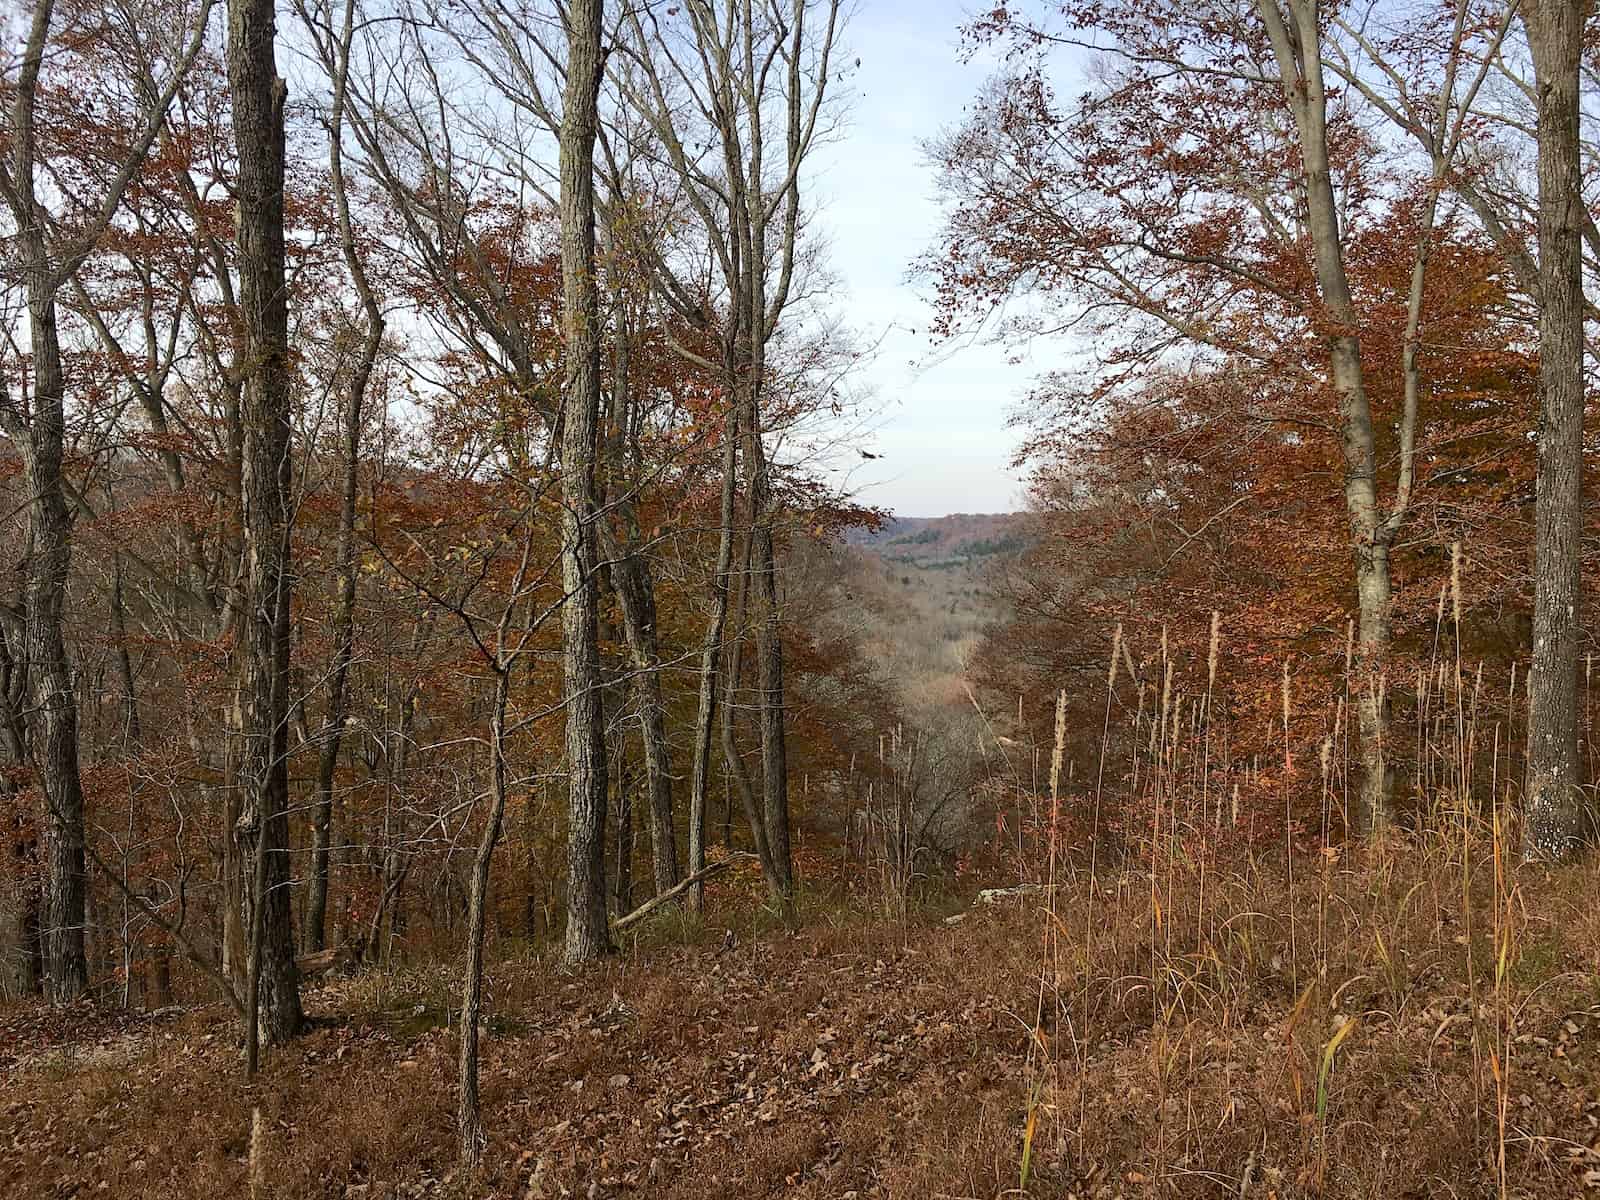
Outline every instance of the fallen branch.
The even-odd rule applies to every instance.
[[[617,933],[638,922],[660,907],[674,900],[702,881],[728,868],[738,859],[755,858],[752,854],[741,852],[709,864],[611,923],[611,932]]]

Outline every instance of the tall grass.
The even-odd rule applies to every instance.
[[[1446,1008],[1436,1042],[1459,1024],[1468,1051],[1472,1137],[1488,1139],[1497,1195],[1512,1195],[1514,1057],[1528,985],[1518,980],[1523,900],[1509,848],[1518,845],[1515,730],[1516,664],[1502,690],[1463,655],[1465,556],[1458,543],[1435,609],[1433,635],[1410,697],[1391,696],[1387,670],[1365,684],[1354,676],[1354,622],[1346,623],[1330,697],[1307,692],[1287,656],[1278,666],[1272,718],[1275,764],[1233,750],[1245,738],[1219,684],[1223,621],[1213,610],[1205,664],[1193,688],[1167,629],[1142,660],[1123,624],[1111,632],[1094,767],[1075,797],[1061,766],[1067,743],[1067,692],[1057,692],[1040,873],[1043,893],[1038,984],[1028,1046],[1019,1187],[1027,1191],[1049,1119],[1086,1174],[1093,1168],[1094,1116],[1090,1082],[1106,1049],[1138,1035],[1158,1121],[1147,1151],[1159,1193],[1181,1176],[1202,1133],[1174,1082],[1200,1050],[1200,1031],[1240,1031],[1279,997],[1286,1102],[1302,1117],[1313,1191],[1350,1169],[1347,1130],[1360,1120],[1340,1096],[1378,1039],[1401,1040],[1427,1004]],[[1353,841],[1351,715],[1361,686],[1379,689],[1379,707],[1410,700],[1415,743],[1401,829]],[[1070,1031],[1072,1103],[1050,1102],[1063,1029]],[[1465,994],[1460,1011],[1441,1000],[1454,984]],[[1496,694],[1508,704],[1504,718],[1488,716]],[[1143,920],[1133,919],[1128,901],[1142,893]],[[1269,791],[1277,797],[1275,817],[1262,804]]]

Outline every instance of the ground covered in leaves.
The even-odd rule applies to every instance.
[[[253,1086],[243,1083],[238,1029],[222,1007],[133,1015],[84,1007],[0,1013],[0,1196],[212,1197],[248,1195],[251,1109],[262,1109],[257,1195],[277,1197],[689,1197],[1310,1196],[1575,1196],[1600,1186],[1600,940],[1592,868],[1528,879],[1518,889],[1517,941],[1498,968],[1488,918],[1471,929],[1451,907],[1450,881],[1398,877],[1345,871],[1312,896],[1302,880],[1290,929],[1285,886],[1262,872],[1208,884],[1211,910],[1170,897],[1151,933],[1148,874],[1011,898],[950,924],[936,915],[904,922],[815,916],[798,932],[659,931],[606,965],[570,976],[537,961],[495,963],[490,982],[482,1083],[489,1142],[483,1171],[470,1181],[453,1174],[454,1036],[446,1021],[455,986],[447,968],[370,974],[308,994],[313,1031],[270,1057]]]

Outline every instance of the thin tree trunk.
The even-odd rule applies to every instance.
[[[506,716],[511,675],[511,665],[502,659],[497,665],[496,689],[491,717],[491,809],[480,839],[474,861],[468,912],[467,945],[459,1029],[457,1132],[459,1159],[468,1171],[478,1166],[485,1141],[480,1112],[478,1084],[479,1028],[481,1007],[485,929],[491,863],[503,820],[508,785],[505,754]]]
[[[356,598],[355,532],[363,400],[381,342],[383,322],[364,282],[358,285],[368,306],[367,335],[346,391],[342,433],[343,468],[340,518],[336,550],[339,587],[334,615],[333,670],[330,679],[327,717],[320,741],[316,793],[312,814],[312,868],[304,917],[304,947],[311,952],[324,948],[329,871],[330,828],[335,777],[348,710],[348,682],[354,655],[354,618]],[[341,223],[346,229],[346,246],[352,262],[355,254],[348,235],[348,212],[341,195]]]
[[[744,430],[746,482],[750,517],[746,560],[747,588],[753,581],[763,787],[764,871],[770,891],[788,919],[793,920],[794,890],[788,807],[784,691],[779,601],[777,593],[769,475],[760,429],[760,388],[758,380],[748,380]]]
[[[625,302],[613,324],[613,353],[609,422],[609,463],[621,492],[611,502],[624,532],[619,539],[608,520],[597,523],[613,587],[620,602],[643,744],[653,874],[657,892],[664,892],[678,884],[679,872],[674,825],[671,765],[662,692],[654,581],[649,561],[641,550],[643,539],[634,498],[644,471],[640,453],[631,432],[634,411],[630,372],[632,345],[630,318]]]
[[[700,686],[697,711],[691,785],[688,846],[688,874],[697,876],[705,866],[706,801],[709,783],[712,734],[716,713],[719,660],[728,610],[730,569],[732,564],[739,421],[739,405],[730,402],[724,423],[718,545],[716,564],[711,583],[712,610],[702,642],[700,661]],[[689,910],[698,913],[703,909],[703,886],[697,882],[687,893]]]
[[[115,650],[118,679],[122,693],[122,733],[125,743],[130,746],[137,744],[141,738],[138,700],[129,647],[121,552],[113,548],[112,557],[112,586],[109,601],[112,633],[115,640]],[[109,500],[111,488],[108,482],[107,491]]]
[[[309,951],[324,948],[330,860],[329,852],[334,782],[348,708],[348,680],[353,659],[356,588],[355,529],[364,397],[381,347],[385,323],[356,246],[342,159],[342,141],[350,49],[354,28],[354,3],[347,1],[334,64],[334,92],[329,119],[329,167],[339,224],[341,253],[362,306],[365,325],[363,342],[346,385],[342,424],[343,467],[340,518],[336,551],[339,589],[334,617],[334,651],[327,719],[319,751],[317,790],[312,815],[313,837],[312,871],[305,911],[304,943]]]
[[[679,873],[674,829],[670,752],[668,745],[661,682],[653,582],[647,565],[634,550],[624,550],[612,570],[622,608],[625,637],[628,643],[643,744],[654,880],[657,891],[664,892],[677,884]]]
[[[1584,308],[1580,235],[1584,218],[1579,159],[1579,64],[1586,3],[1582,0],[1529,0],[1521,11],[1535,68],[1538,105],[1540,415],[1538,441],[1533,650],[1530,675],[1524,854],[1527,859],[1558,860],[1571,857],[1590,831],[1590,817],[1580,791],[1577,730],[1578,642],[1581,602]]]
[[[291,574],[289,539],[291,526],[290,379],[284,233],[284,82],[277,77],[274,58],[275,17],[273,0],[230,0],[227,57],[238,160],[237,197],[240,310],[244,335],[243,464],[246,583],[242,805],[234,832],[240,847],[239,861],[254,863],[255,886],[245,889],[244,927],[252,932],[252,990],[259,986],[261,1004],[246,1036],[278,1043],[296,1035],[302,1023],[290,902],[287,823],[290,612]]]
[[[565,957],[570,964],[592,960],[609,951],[605,879],[606,766],[599,652],[595,469],[600,409],[600,324],[595,272],[595,225],[593,166],[599,85],[603,74],[601,0],[574,0],[568,15],[569,46],[559,152],[563,303],[563,340],[567,363],[562,415],[562,571],[566,600],[562,612],[566,697],[566,753],[569,776],[568,899]]]
[[[742,684],[744,628],[752,558],[753,538],[746,536],[741,567],[734,588],[725,690],[720,724],[722,749],[728,795],[725,810],[732,804],[732,793],[737,792],[751,832],[752,844],[770,890],[776,886],[775,870],[768,841],[765,817],[758,804],[746,765],[738,745],[737,715]]]
[[[613,882],[614,911],[620,915],[631,910],[633,888],[632,867],[635,845],[635,829],[632,796],[632,779],[626,763],[625,751],[618,755],[616,778],[615,875]]]

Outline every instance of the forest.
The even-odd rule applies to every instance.
[[[24,0],[0,24],[0,730],[0,1189],[9,1197],[993,1197],[1573,1197],[1600,1191],[1600,744],[1593,681],[1600,542],[1590,405],[1600,351],[1600,12],[1587,0],[1021,0],[964,8],[858,0]],[[851,325],[830,218],[852,204],[886,228],[915,211],[905,198],[854,195],[828,162],[862,128],[916,136],[853,39],[873,19],[947,48],[949,78],[985,81],[916,141],[938,222],[905,272],[930,362],[983,345],[1010,364],[963,405],[1013,435],[1021,511],[975,513],[950,466],[948,514],[899,512],[858,478],[886,403],[863,384],[889,335]],[[899,419],[958,452],[965,434],[912,390]]]

